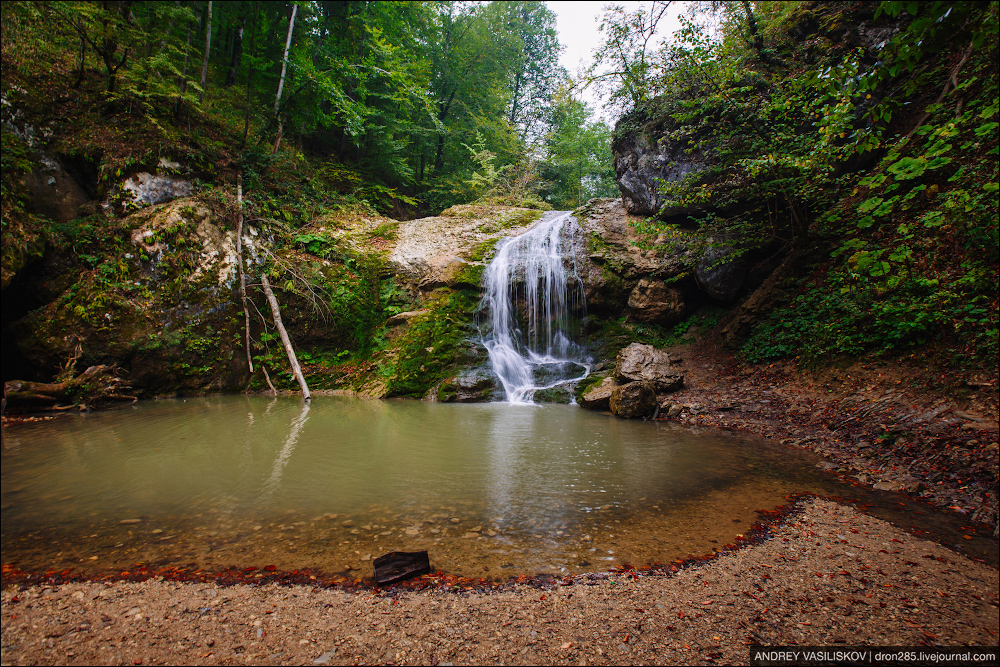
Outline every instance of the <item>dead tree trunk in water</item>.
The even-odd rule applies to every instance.
[[[272,291],[266,274],[262,274],[261,277],[262,286],[272,311],[273,318],[292,368],[292,370],[300,386],[305,401],[310,401],[310,393],[289,338],[281,320],[279,305]]]

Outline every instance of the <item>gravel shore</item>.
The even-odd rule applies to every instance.
[[[682,359],[686,387],[663,398],[665,404],[676,405],[681,412],[672,419],[684,424],[719,427],[769,437],[784,444],[813,451],[826,459],[820,466],[836,472],[849,481],[880,490],[901,491],[988,527],[995,539],[998,535],[998,490],[1000,486],[1000,460],[998,414],[1000,381],[996,367],[988,373],[968,373],[963,377],[945,376],[929,367],[913,363],[882,364],[858,362],[848,366],[809,371],[788,360],[767,364],[752,365],[739,362],[731,353],[708,340],[669,349],[672,357]]]
[[[748,664],[750,644],[946,646],[997,646],[999,572],[839,503],[806,498],[763,542],[668,575],[643,575],[630,572],[580,575],[543,586],[510,583],[485,591],[435,588],[418,592],[399,589],[353,591],[296,586],[237,586],[159,581],[37,585],[21,590],[11,586],[2,592],[2,664],[49,664],[625,664]]]

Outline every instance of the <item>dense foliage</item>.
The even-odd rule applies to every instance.
[[[398,216],[437,211],[485,194],[471,175],[477,166],[471,151],[478,147],[505,169],[503,184],[532,194],[544,189],[550,200],[570,201],[565,193],[589,177],[577,170],[577,182],[568,185],[567,155],[579,149],[567,146],[565,123],[580,121],[559,111],[566,104],[581,104],[562,94],[562,102],[553,103],[567,76],[558,63],[559,45],[553,13],[540,1],[477,3],[423,2],[240,2],[19,2],[3,4],[3,91],[11,128],[49,126],[57,135],[48,147],[91,161],[104,181],[124,175],[164,155],[201,167],[206,181],[231,181],[233,167],[245,169],[251,186],[280,191],[280,149],[309,165],[294,165],[295,174],[306,176],[319,198],[354,197]],[[32,138],[8,133],[4,137],[5,173],[20,157]],[[606,143],[589,149],[607,173],[607,127],[595,140]],[[52,106],[59,106],[76,122],[52,124]]]
[[[997,312],[998,241],[997,229],[997,3],[948,2],[818,3],[701,3],[701,9],[718,19],[714,35],[693,16],[686,16],[674,42],[651,57],[633,48],[632,63],[646,63],[624,71],[618,98],[630,101],[617,133],[644,132],[702,155],[708,167],[662,186],[665,211],[689,211],[688,218],[651,220],[646,228],[668,232],[674,223],[698,226],[710,245],[721,242],[753,262],[791,256],[808,279],[797,286],[745,343],[744,354],[753,361],[789,356],[812,360],[840,355],[909,353],[932,341],[956,360],[995,360],[998,353]],[[628,77],[642,75],[641,85]]]

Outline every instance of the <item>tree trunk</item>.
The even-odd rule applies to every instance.
[[[236,247],[239,272],[240,293],[242,305],[245,317],[245,345],[249,371],[252,376],[254,370],[251,353],[250,326],[250,316],[247,304],[245,271],[244,270],[242,250],[243,226],[244,222],[242,192],[242,174],[238,171],[237,178],[237,193],[238,215]]]
[[[244,131],[241,144],[241,148],[245,147],[247,140],[249,131],[251,115],[251,106],[250,106],[254,72],[255,60],[255,47],[259,17],[259,9],[255,14],[252,28],[252,32],[250,46],[250,67],[248,73],[247,85],[244,116],[245,115]]]
[[[175,101],[175,107],[174,111],[175,117],[179,112],[181,100],[187,88],[187,73],[190,57],[190,49],[193,30],[189,25],[185,49],[184,64],[182,70],[180,84],[180,89]]]
[[[271,288],[266,274],[261,274],[261,280],[264,291],[272,311],[274,322],[278,331],[293,371],[302,391],[303,397],[305,401],[310,401],[310,393],[289,338],[281,319],[279,306]]]
[[[86,39],[81,35],[80,41],[81,45],[80,50],[80,60],[79,71],[77,79],[73,86],[74,89],[79,88],[82,83],[84,74],[86,47]]]
[[[211,41],[212,0],[209,0],[207,4],[206,39],[200,83],[201,90],[199,94],[199,104],[204,100],[210,51]]]
[[[230,65],[225,84],[227,88],[235,84],[241,60],[243,48],[243,39],[246,20],[246,16],[243,16],[239,26],[235,28],[234,41]]]
[[[294,23],[298,5],[292,4],[292,12],[289,21],[287,35],[278,87],[274,107],[274,115],[278,125],[278,133],[272,150],[272,154],[277,152],[280,145],[283,132],[282,122],[279,115],[280,103],[287,67],[288,55],[294,28]]]
[[[748,31],[752,40],[752,47],[760,54],[763,48],[763,44],[762,37],[759,32],[756,18],[753,12],[751,4],[748,0],[741,0],[746,16]]]

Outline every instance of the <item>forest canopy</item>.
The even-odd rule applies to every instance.
[[[3,4],[4,95],[16,96],[37,80],[64,87],[49,99],[69,97],[99,101],[100,116],[79,121],[118,125],[118,136],[104,142],[67,140],[66,152],[101,152],[104,169],[128,171],[130,164],[149,161],[149,153],[194,152],[190,137],[209,136],[252,178],[267,171],[282,145],[317,163],[325,188],[334,194],[357,198],[399,216],[438,211],[454,203],[501,194],[536,205],[575,206],[585,197],[614,194],[609,155],[610,129],[603,121],[592,121],[584,104],[569,94],[568,75],[558,62],[560,47],[553,12],[542,2],[272,2],[241,0],[232,2],[174,1],[128,2],[16,2]],[[17,142],[5,137],[5,150]]]

